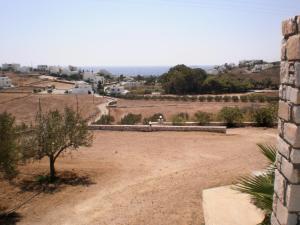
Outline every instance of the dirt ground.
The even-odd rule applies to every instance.
[[[39,99],[41,103],[42,109],[46,111],[52,109],[61,109],[63,110],[65,106],[73,107],[75,111],[77,107],[77,101],[75,95],[68,95],[30,94],[0,93],[0,113],[6,111],[12,114],[16,117],[17,122],[31,123],[35,118],[36,113],[38,109]],[[103,102],[103,98],[99,98],[95,97],[93,102],[93,95],[78,95],[78,107],[80,111],[84,117],[88,117],[93,114],[98,112],[97,105]]]
[[[96,131],[93,147],[81,149],[71,155],[67,154],[57,162],[56,167],[59,172],[64,171],[77,174],[80,182],[63,185],[53,193],[42,193],[34,198],[19,210],[16,216],[16,224],[29,225],[41,224],[88,225],[148,225],[152,224],[159,225],[198,225],[204,222],[202,211],[202,190],[204,189],[233,183],[239,176],[249,174],[253,171],[261,170],[265,166],[265,162],[255,143],[275,143],[277,131],[274,129],[248,128],[229,129],[227,135],[196,132],[163,132],[151,133]],[[20,183],[10,185],[1,181],[0,200],[10,208],[18,203],[27,199],[36,193],[35,191],[21,189]],[[46,161],[42,161],[22,167],[21,180],[25,178],[32,181],[34,175],[42,174],[47,172],[48,165]]]
[[[184,112],[188,113],[192,117],[198,111],[202,111],[210,113],[218,113],[224,106],[232,107],[236,106],[241,108],[246,107],[258,107],[267,104],[265,103],[244,103],[240,102],[236,103],[232,102],[200,102],[198,101],[194,102],[172,101],[156,101],[150,100],[152,101],[140,100],[129,100],[119,99],[116,107],[110,109],[110,113],[115,119],[115,121],[120,121],[122,117],[129,113],[142,114],[143,118],[151,116],[156,113],[161,113],[165,116],[168,121],[171,121],[172,116],[179,113]]]

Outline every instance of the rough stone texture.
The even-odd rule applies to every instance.
[[[287,58],[287,44],[286,40],[283,40],[282,44],[281,53],[281,60],[286,60]]]
[[[281,225],[297,225],[297,219],[298,219],[296,214],[289,213],[287,208],[279,201],[278,200],[276,212],[276,216],[278,221]]]
[[[286,159],[284,158],[282,158],[281,171],[284,176],[288,179],[288,181],[294,184],[299,183],[300,181],[300,174],[298,169],[294,168],[294,165]]]
[[[294,106],[292,112],[292,116],[293,122],[298,123],[296,124],[300,124],[300,106]]]
[[[288,84],[290,79],[289,78],[289,63],[287,61],[283,61],[281,62],[280,75],[280,82],[283,84]]]
[[[295,196],[300,196],[300,185],[288,185],[286,193],[286,201],[288,210],[292,212],[299,212],[300,210],[300,203],[299,199],[295,198]]]
[[[284,126],[284,136],[285,140],[295,148],[300,148],[300,127],[292,123],[285,123]]]
[[[278,137],[278,150],[282,156],[283,155],[286,159],[289,159],[290,155],[290,145],[285,142],[281,137]]]
[[[291,107],[290,106],[287,102],[281,101],[280,100],[279,105],[278,116],[282,119],[286,120],[286,121],[290,120],[290,114],[291,116],[290,109]],[[299,119],[300,121],[300,118]]]
[[[300,104],[300,92],[298,88],[294,88],[289,86],[286,89],[286,100],[290,101],[295,104]]]
[[[289,37],[289,39],[287,41],[287,59],[290,60],[300,60],[300,35],[296,35]]]
[[[276,194],[278,197],[278,198],[281,202],[285,202],[286,183],[286,181],[282,174],[277,170],[276,169],[275,173],[274,190]],[[276,203],[277,205],[277,202]]]
[[[300,149],[292,149],[290,154],[291,162],[295,164],[300,164]]]
[[[278,125],[278,150],[275,163],[276,167],[274,186],[273,211],[271,218],[271,225],[300,225],[300,16],[291,19],[287,20],[282,23],[282,31],[284,38],[281,51],[282,55],[281,57],[282,61],[281,63],[279,97],[280,98],[278,116],[279,116]]]
[[[290,20],[286,20],[282,22],[282,33],[284,37],[287,37],[296,33],[297,31],[297,25],[295,19],[288,19]]]

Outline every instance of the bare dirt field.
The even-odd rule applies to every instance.
[[[240,176],[262,169],[265,165],[264,159],[257,148],[255,143],[275,143],[277,133],[275,129],[249,128],[229,129],[227,135],[195,132],[165,132],[149,133],[127,132],[95,132],[95,139],[93,147],[81,149],[77,152],[59,159],[56,165],[59,172],[64,171],[77,174],[78,182],[61,185],[54,193],[41,193],[17,211],[16,224],[29,225],[41,224],[88,225],[147,225],[151,224],[160,225],[198,225],[204,222],[202,212],[202,189],[231,184]],[[47,173],[48,164],[45,160],[25,166],[21,169],[22,173],[15,185],[1,181],[0,200],[10,208],[35,194],[35,189],[29,189],[28,185],[35,175]],[[27,179],[27,189],[22,188],[22,179]]]
[[[198,101],[194,102],[172,101],[163,101],[129,100],[119,99],[116,107],[110,109],[110,114],[114,117],[116,121],[120,121],[122,117],[129,113],[142,114],[143,118],[151,116],[156,113],[161,113],[165,116],[168,121],[170,121],[172,116],[178,113],[184,112],[188,113],[191,117],[198,111],[202,111],[210,113],[217,113],[225,106],[232,107],[236,106],[241,108],[246,107],[259,107],[267,103],[244,103],[240,102],[236,103],[232,102],[200,102]]]
[[[77,107],[77,101],[75,95],[60,95],[38,94],[22,94],[4,93],[0,93],[0,113],[6,111],[12,114],[16,117],[17,122],[23,122],[28,123],[32,122],[35,118],[36,113],[38,109],[39,99],[41,103],[42,109],[46,111],[52,109],[52,110],[56,109],[63,110],[65,106],[73,107],[75,110]],[[94,104],[92,95],[78,95],[78,107],[80,111],[84,117],[88,117],[98,112],[97,105],[104,102],[103,98],[94,98]]]

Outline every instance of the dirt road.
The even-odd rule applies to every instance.
[[[57,162],[57,169],[71,171],[81,174],[88,174],[94,184],[87,186],[68,186],[55,194],[43,194],[39,196],[19,211],[22,218],[18,224],[27,225],[43,224],[84,225],[144,225],[180,225],[193,224],[198,225],[203,223],[202,206],[202,189],[223,185],[231,184],[238,176],[247,174],[264,167],[264,159],[257,148],[255,143],[276,143],[276,129],[243,128],[230,130],[227,135],[195,132],[187,133],[166,132],[148,133],[122,132],[96,132],[93,147],[81,150],[71,156],[67,155]],[[41,163],[35,163],[26,167],[26,171],[38,173],[47,170],[48,166],[43,160]],[[5,199],[14,194],[14,198],[19,197],[17,190],[11,190],[11,194],[0,193],[0,197]]]

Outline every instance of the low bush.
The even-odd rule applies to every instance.
[[[126,115],[121,119],[120,123],[121,121],[121,124],[126,125],[133,125],[141,122],[142,116],[141,114],[134,114],[130,113]]]
[[[228,127],[233,127],[237,126],[242,122],[243,118],[243,114],[241,110],[237,107],[224,107],[219,113],[219,119],[220,119],[225,122]]]
[[[231,101],[231,97],[229,96],[224,96],[223,99],[224,102],[230,102]]]
[[[153,122],[158,122],[161,116],[162,118],[165,122],[165,118],[163,114],[161,113],[155,113],[155,114],[147,118],[145,118],[143,119],[143,123],[144,125],[148,125],[150,121]]]
[[[234,102],[239,102],[239,97],[237,96],[232,96],[233,103]]]
[[[107,115],[102,115],[100,119],[96,122],[96,124],[107,125],[108,125],[112,124],[115,120],[113,116]]]
[[[172,119],[172,124],[175,125],[180,126],[184,125],[184,123],[188,121],[189,117],[190,116],[186,113],[180,113],[178,114],[173,116]]]
[[[222,96],[215,96],[215,101],[217,102],[221,102],[222,100]]]
[[[199,100],[200,102],[204,102],[206,98],[205,96],[199,96]]]
[[[248,102],[248,96],[240,96],[240,100],[243,102]]]
[[[211,120],[211,114],[210,114],[206,112],[199,111],[195,113],[194,118],[195,116],[195,121],[200,125],[204,125],[209,123]]]
[[[212,102],[214,98],[211,96],[207,96],[207,100],[208,102]]]
[[[270,107],[265,107],[256,109],[254,113],[253,114],[253,119],[257,124],[257,126],[262,127],[273,127],[277,117],[277,113],[275,107],[273,106],[268,106]]]

